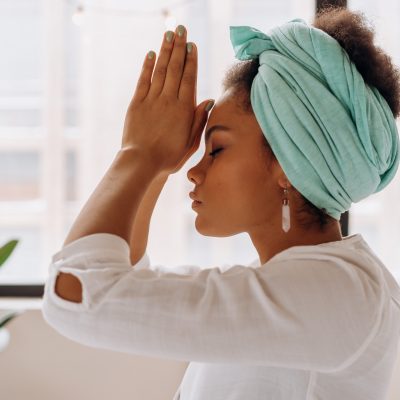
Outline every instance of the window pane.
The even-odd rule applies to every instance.
[[[41,106],[43,67],[41,54],[43,53],[42,34],[42,23],[41,0],[16,0],[8,2],[0,1],[0,46],[2,53],[0,60],[0,132],[7,131],[4,127],[21,126],[38,126],[41,122]]]
[[[38,228],[24,227],[8,227],[0,226],[0,246],[2,246],[11,240],[15,239],[19,241],[12,254],[0,268],[0,284],[43,284],[42,263],[41,233]]]
[[[76,178],[77,176],[76,172],[77,168],[77,158],[76,151],[71,150],[66,152],[66,169],[65,174],[66,174],[65,178],[66,188],[66,201],[77,201],[77,182]]]
[[[12,109],[10,105],[5,104],[5,102],[1,105],[0,114],[0,121],[1,133],[8,134],[6,127],[21,126],[40,126],[42,117],[41,110],[37,109],[27,109],[22,100],[18,104],[18,109]]]
[[[21,200],[30,200],[39,198],[39,156],[37,152],[0,152],[0,201]]]
[[[80,49],[80,40],[82,33],[82,28],[72,22],[72,17],[76,9],[76,2],[65,2],[64,27],[64,35],[65,55],[64,59],[65,79],[65,106],[64,104],[65,122],[65,126],[78,126],[79,111],[78,92],[79,85]]]

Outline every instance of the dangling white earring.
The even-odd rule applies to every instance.
[[[282,201],[282,229],[287,233],[290,229],[290,213],[289,198],[288,200],[287,195],[288,189],[286,188],[288,187],[284,188],[284,197]]]

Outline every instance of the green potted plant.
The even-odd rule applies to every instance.
[[[12,320],[16,316],[21,313],[17,311],[7,310],[9,311],[0,312],[0,352],[8,345],[10,338],[9,332],[4,328],[6,324]],[[14,250],[19,240],[12,240],[3,245],[0,249],[0,269],[2,266],[9,257]]]
[[[18,242],[18,240],[12,240],[8,242],[0,248],[0,267],[2,266],[9,257],[15,248]]]

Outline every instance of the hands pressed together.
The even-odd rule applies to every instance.
[[[129,105],[125,119],[121,150],[136,149],[155,165],[153,165],[161,174],[171,174],[178,171],[198,148],[203,130],[207,121],[208,111],[206,107],[211,101],[207,100],[196,106],[196,94],[198,62],[197,57],[197,49],[195,43],[187,43],[187,32],[184,26],[179,25],[175,31],[168,31],[164,35],[157,63],[155,53],[151,51],[146,55],[134,95]]]

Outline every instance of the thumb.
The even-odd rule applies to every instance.
[[[201,139],[201,134],[207,121],[209,112],[214,104],[215,101],[212,99],[210,100],[206,100],[199,104],[196,108],[194,117],[192,125],[191,136],[192,143],[194,143],[194,147],[197,149]]]

